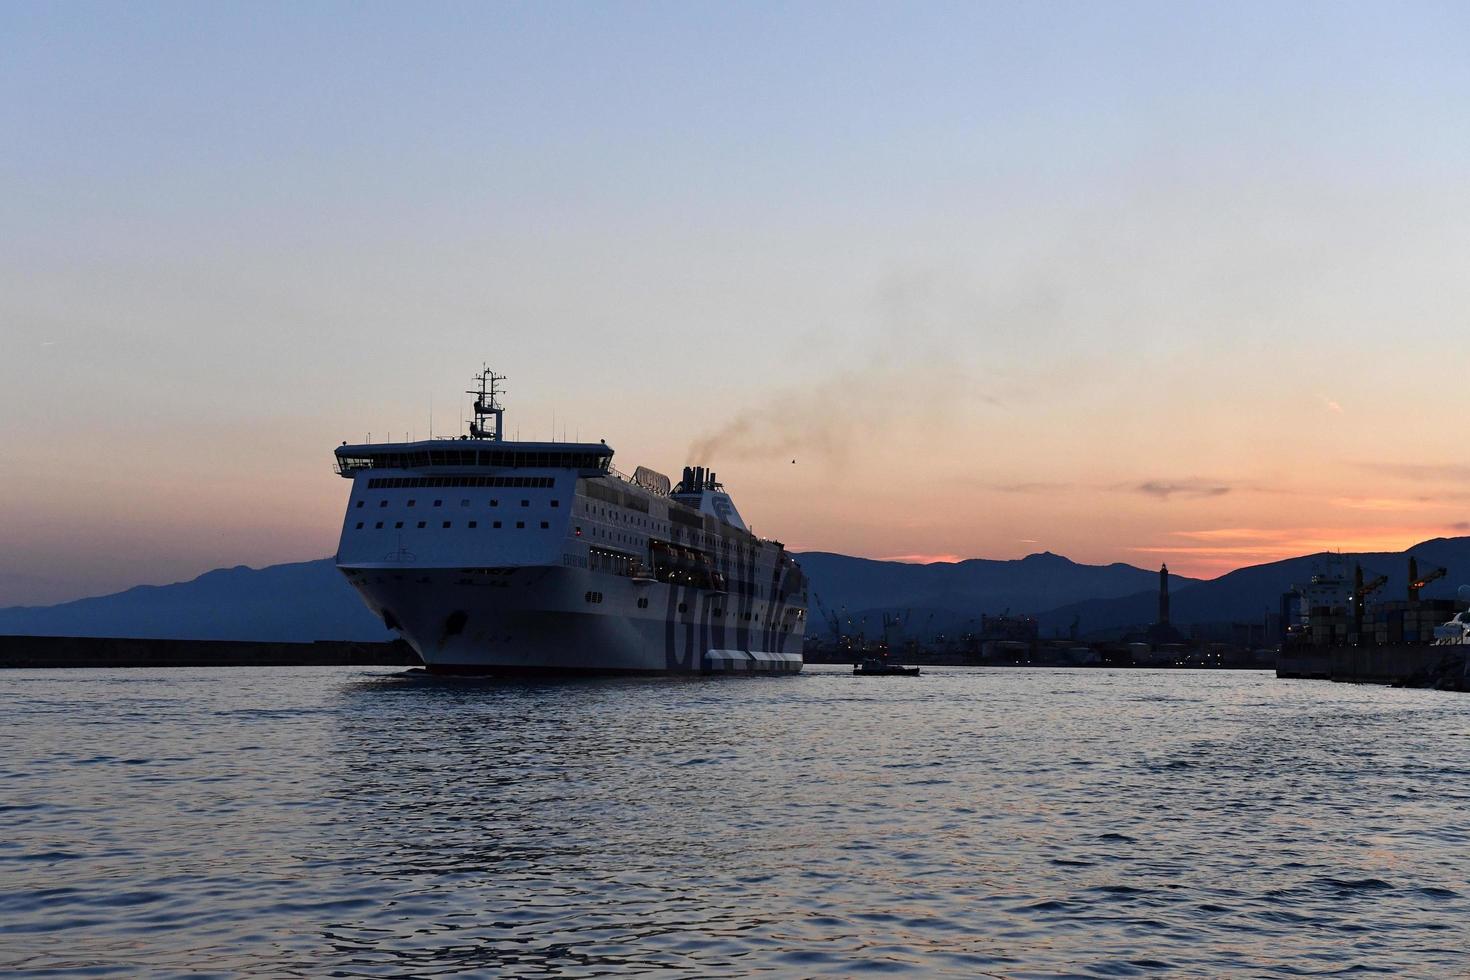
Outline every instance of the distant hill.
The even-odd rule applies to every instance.
[[[1403,552],[1345,554],[1338,556],[1322,553],[1242,568],[1212,580],[1171,587],[1171,619],[1177,626],[1205,622],[1260,622],[1267,612],[1278,611],[1280,595],[1298,584],[1304,585],[1328,557],[1342,557],[1348,564],[1361,563],[1369,577],[1383,573],[1389,580],[1373,599],[1406,598],[1408,557],[1412,554],[1419,560],[1421,575],[1437,565],[1449,569],[1448,575],[1425,588],[1423,597],[1455,597],[1459,586],[1470,583],[1470,537],[1435,538],[1416,545]],[[1086,634],[1151,623],[1157,615],[1157,593],[1153,589],[1118,598],[1094,598],[1067,604],[1043,613],[1040,617],[1043,633],[1065,628],[1078,616],[1082,633]]]
[[[908,628],[920,636],[939,630],[951,631],[986,613],[1035,614],[1065,604],[1096,598],[1115,599],[1157,588],[1157,572],[1125,564],[1085,565],[1046,551],[1017,560],[974,559],[950,563],[913,564],[865,559],[813,551],[797,556],[825,610],[842,618],[866,617],[865,634],[881,632],[881,609],[901,615],[909,609]],[[827,626],[814,604],[809,631],[815,632]],[[1198,581],[1176,575],[1172,580],[1182,586]]]
[[[798,556],[824,609],[857,622],[867,635],[880,635],[884,612],[904,619],[899,634],[925,638],[936,632],[965,630],[984,613],[1038,614],[1044,631],[1065,630],[1077,615],[1084,634],[1152,622],[1157,609],[1157,573],[1125,564],[1082,565],[1048,552],[1010,561],[978,560],[918,565],[815,552]],[[106,636],[175,639],[227,639],[286,642],[324,639],[374,641],[391,638],[328,559],[253,569],[243,566],[212,571],[188,582],[159,586],[140,586],[120,593],[49,606],[0,608],[0,634]],[[1291,584],[1305,582],[1322,556],[1307,556],[1245,568],[1208,581],[1172,576],[1172,620],[1177,623],[1260,620]],[[1470,581],[1470,537],[1432,539],[1411,549],[1423,566],[1446,565],[1451,574],[1425,591],[1428,596],[1454,596],[1457,587]],[[1401,596],[1405,590],[1407,552],[1347,556],[1391,578],[1382,595]],[[813,602],[809,632],[825,632],[826,621]]]
[[[14,634],[276,641],[381,640],[388,635],[328,559],[253,569],[243,566],[212,571],[188,582],[162,586],[140,586],[120,593],[49,606],[0,609],[0,634]],[[1047,552],[1012,561],[975,560],[924,565],[872,560],[828,553],[808,553],[798,556],[823,604],[834,612],[874,620],[867,632],[881,633],[881,610],[909,611],[908,621],[915,632],[957,629],[983,613],[1030,613],[1091,597],[1121,597],[1155,585],[1156,573],[1123,564],[1087,566]],[[814,609],[809,629],[819,633],[827,624]]]
[[[245,566],[210,571],[191,581],[161,586],[140,586],[112,595],[82,599],[47,607],[14,607],[0,610],[0,634],[239,640],[283,642],[325,640],[381,641],[393,638],[335,568],[331,558],[252,569]]]

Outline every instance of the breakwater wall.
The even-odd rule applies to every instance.
[[[1278,658],[1277,673],[1280,677],[1317,678],[1350,683],[1369,683],[1446,688],[1464,690],[1470,687],[1466,656],[1470,646],[1384,645],[1379,646],[1306,648],[1284,653]]]
[[[1366,646],[1332,648],[1331,655],[1333,680],[1352,682],[1400,684],[1419,686],[1453,686],[1465,680],[1465,649],[1451,646]]]
[[[419,666],[421,661],[409,646],[401,641],[374,643],[320,641],[308,643],[39,636],[0,636],[0,668],[88,668],[273,666]]]

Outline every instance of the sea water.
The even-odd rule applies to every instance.
[[[798,677],[504,682],[402,678],[387,668],[12,671],[0,673],[0,970],[11,975],[151,975],[566,976],[637,973],[814,975],[901,971],[962,976],[1292,976],[1364,973],[1443,977],[1470,971],[1470,696],[1277,679],[1266,672],[928,668],[920,678],[854,677],[841,668],[813,667]]]

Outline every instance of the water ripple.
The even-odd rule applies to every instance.
[[[0,969],[11,975],[603,975],[613,973],[844,975],[879,973],[1023,977],[1459,975],[1470,943],[1470,849],[1463,699],[1441,694],[1278,680],[1261,673],[930,669],[920,684],[880,685],[824,668],[788,679],[502,682],[413,680],[358,669],[11,672],[0,676],[0,709],[10,723],[0,765],[6,833],[0,843]]]

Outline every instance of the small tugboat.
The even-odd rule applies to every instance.
[[[919,666],[910,667],[890,662],[884,657],[867,657],[853,667],[853,675],[898,676],[917,676],[922,672]]]

